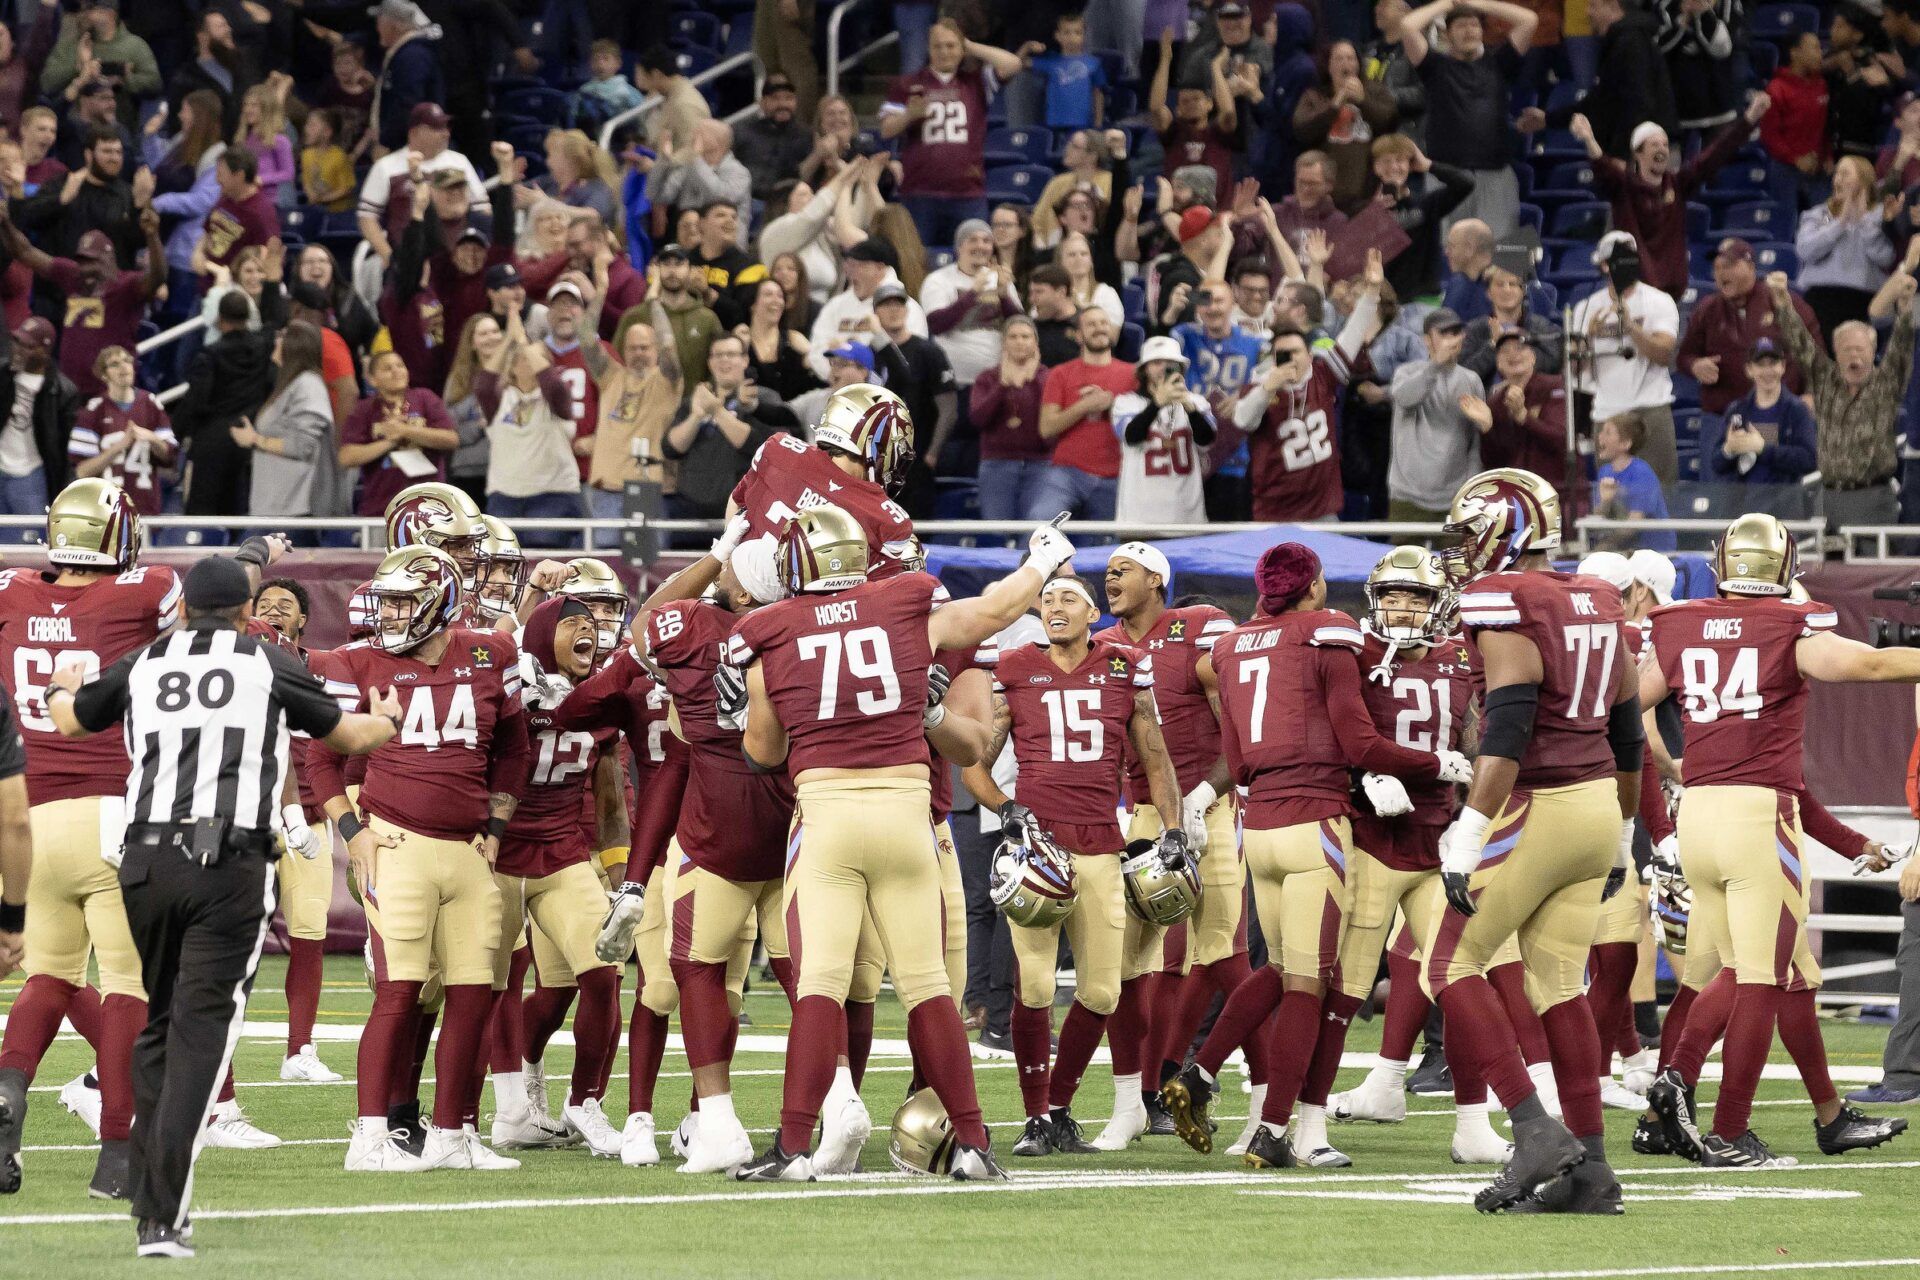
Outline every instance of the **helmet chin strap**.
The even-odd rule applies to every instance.
[[[1393,676],[1393,665],[1395,656],[1401,645],[1400,641],[1388,635],[1383,635],[1386,647],[1381,661],[1368,672],[1368,680],[1386,685],[1391,683]]]

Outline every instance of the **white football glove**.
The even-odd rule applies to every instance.
[[[1204,780],[1182,802],[1182,828],[1185,833],[1188,845],[1195,854],[1202,852],[1208,847],[1207,813],[1218,798],[1215,789]]]
[[[317,859],[321,846],[306,821],[303,809],[298,803],[285,805],[281,812],[284,840],[288,850],[307,860]]]
[[[1054,523],[1037,527],[1030,537],[1028,557],[1024,567],[1033,568],[1044,581],[1050,579],[1061,566],[1071,561],[1075,553],[1074,546]]]
[[[1611,899],[1624,885],[1628,875],[1633,869],[1633,849],[1636,821],[1632,818],[1622,818],[1621,823],[1621,833],[1613,867],[1608,871],[1603,889],[1602,902]]]
[[[1397,817],[1411,812],[1413,805],[1403,782],[1394,776],[1369,772],[1362,776],[1362,787],[1376,815],[1383,818]]]
[[[1678,839],[1676,834],[1670,834],[1653,843],[1653,852],[1650,870],[1654,875],[1673,876],[1681,874]]]
[[[727,523],[721,533],[711,544],[708,554],[723,565],[728,563],[734,551],[744,539],[748,531],[749,523],[748,518],[743,511],[734,515]]]
[[[1436,753],[1440,763],[1438,776],[1440,781],[1451,784],[1471,784],[1473,779],[1473,761],[1459,751],[1443,748]]]
[[[1471,916],[1477,912],[1477,905],[1472,898],[1469,885],[1470,875],[1480,865],[1490,818],[1470,808],[1463,808],[1460,814],[1442,835],[1440,843],[1441,875],[1445,895],[1451,907],[1464,915]]]

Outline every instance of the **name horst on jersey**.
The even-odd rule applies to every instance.
[[[71,619],[63,616],[49,617],[32,616],[27,619],[28,638],[30,642],[45,643],[76,643],[76,638]]]
[[[856,601],[838,601],[818,605],[815,609],[816,620],[819,625],[828,626],[858,621],[858,606]]]

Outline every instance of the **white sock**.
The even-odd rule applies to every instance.
[[[1211,1086],[1217,1084],[1217,1077],[1203,1068],[1199,1067],[1196,1062],[1195,1069],[1203,1079],[1205,1083]]]
[[[1381,1059],[1371,1071],[1381,1084],[1398,1089],[1403,1089],[1409,1066],[1408,1060],[1391,1060]]]
[[[842,1089],[857,1094],[858,1090],[852,1078],[849,1065],[842,1064],[836,1067],[832,1089]]]
[[[1263,1083],[1253,1085],[1249,1101],[1249,1115],[1251,1119],[1257,1120],[1263,1110],[1268,1090],[1268,1084]]]
[[[497,1111],[523,1111],[529,1108],[530,1104],[525,1085],[525,1078],[519,1071],[492,1074],[492,1079]]]
[[[385,1141],[389,1135],[388,1123],[384,1116],[359,1116],[356,1121],[357,1135],[375,1142]]]
[[[1296,1126],[1296,1147],[1304,1153],[1330,1147],[1326,1128],[1325,1107],[1302,1103],[1298,1108]]]
[[[1275,1138],[1284,1140],[1286,1135],[1286,1125],[1262,1121],[1261,1128]]]
[[[709,1119],[717,1125],[724,1125],[731,1128],[739,1125],[730,1093],[709,1096],[700,1098],[700,1124],[704,1127]]]
[[[1115,1074],[1114,1079],[1115,1101],[1114,1107],[1116,1116],[1130,1112],[1144,1109],[1144,1103],[1141,1092],[1141,1074],[1136,1072],[1123,1075]]]
[[[1490,1119],[1491,1104],[1486,1102],[1475,1104],[1458,1103],[1456,1107],[1456,1135],[1463,1135],[1470,1132],[1492,1131]]]
[[[1598,1080],[1599,1088],[1603,1091],[1616,1082],[1614,1078],[1611,1074],[1599,1076]]]
[[[1533,1064],[1527,1067],[1528,1074],[1537,1088],[1548,1087],[1554,1087],[1556,1082],[1551,1062]]]

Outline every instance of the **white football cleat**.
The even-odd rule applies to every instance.
[[[1656,1077],[1658,1061],[1658,1050],[1647,1048],[1623,1059],[1621,1083],[1628,1092],[1644,1096]]]
[[[334,1083],[342,1080],[343,1076],[327,1067],[318,1057],[313,1046],[309,1044],[302,1047],[299,1052],[284,1059],[280,1071],[280,1079],[284,1081],[299,1081],[315,1083]]]
[[[623,1149],[623,1134],[613,1127],[604,1113],[599,1099],[590,1097],[577,1105],[568,1104],[562,1111],[562,1121],[568,1131],[579,1138],[594,1157],[619,1160]]]
[[[351,1172],[411,1173],[427,1171],[430,1167],[424,1160],[409,1153],[390,1135],[384,1119],[380,1117],[360,1117],[353,1127],[344,1166],[345,1170]]]
[[[445,1129],[428,1125],[421,1159],[429,1168],[483,1171],[508,1171],[520,1168],[520,1161],[498,1154],[482,1142],[473,1126],[464,1126],[459,1129]]]
[[[1643,1114],[1647,1105],[1644,1095],[1631,1092],[1610,1077],[1600,1078],[1600,1098],[1603,1106]]]
[[[1456,1164],[1505,1164],[1511,1157],[1513,1149],[1512,1144],[1499,1136],[1483,1118],[1482,1124],[1474,1125],[1457,1125],[1450,1147],[1450,1158]]]
[[[217,1105],[204,1132],[203,1144],[208,1147],[248,1150],[272,1149],[283,1144],[280,1138],[262,1130],[250,1122],[235,1099]]]
[[[1262,1113],[1267,1093],[1267,1085],[1261,1084],[1253,1086],[1249,1113],[1240,1135],[1227,1149],[1229,1155],[1244,1155],[1260,1126]]]
[[[687,1154],[694,1135],[698,1127],[698,1112],[689,1112],[676,1127],[669,1139],[670,1150],[673,1155],[684,1158]]]
[[[644,895],[624,887],[612,896],[608,912],[596,937],[595,956],[606,963],[623,964],[634,952],[636,935],[639,930],[644,912]]]
[[[1391,1081],[1377,1068],[1371,1071],[1356,1088],[1330,1097],[1327,1106],[1327,1114],[1338,1123],[1365,1122],[1396,1124],[1404,1121],[1407,1114],[1406,1094],[1401,1084]]]
[[[631,1113],[621,1134],[620,1157],[622,1164],[628,1167],[642,1167],[658,1165],[660,1158],[656,1143],[655,1123],[651,1113]]]
[[[496,1111],[492,1119],[490,1135],[492,1146],[503,1150],[545,1148],[569,1145],[573,1139],[568,1129],[550,1116],[527,1108],[503,1108]]]
[[[87,1126],[95,1138],[99,1139],[102,1105],[101,1094],[97,1084],[91,1085],[87,1083],[88,1076],[84,1073],[62,1087],[58,1096],[59,1104]]]
[[[1143,1097],[1137,1088],[1125,1090],[1125,1100],[1116,1102],[1115,1112],[1099,1135],[1090,1144],[1098,1150],[1112,1152],[1125,1150],[1133,1142],[1146,1133],[1149,1121]]]
[[[861,1152],[872,1131],[871,1119],[857,1090],[853,1087],[850,1077],[842,1073],[837,1075],[824,1102],[821,1114],[821,1137],[812,1161],[812,1172],[817,1175],[851,1174],[858,1171]]]
[[[522,1075],[528,1106],[537,1119],[547,1119],[553,1115],[549,1101],[543,1063],[523,1061]]]
[[[754,1154],[751,1138],[737,1118],[715,1117],[704,1112],[694,1113],[696,1119],[685,1152],[685,1161],[677,1172],[686,1174],[727,1173],[753,1160]]]
[[[1290,1135],[1287,1140],[1297,1162],[1302,1166],[1320,1168],[1350,1168],[1353,1162],[1345,1154],[1330,1146],[1317,1148],[1311,1151],[1303,1151]]]

